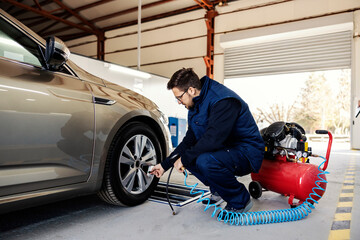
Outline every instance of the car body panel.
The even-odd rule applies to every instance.
[[[0,103],[0,133],[0,186],[0,196],[33,190],[45,187],[52,187],[85,181],[89,178],[92,156],[94,136],[94,110],[91,93],[84,82],[64,74],[58,74],[24,64],[11,62],[0,58],[1,69],[0,76]],[[83,141],[79,148],[73,149],[68,146],[74,145],[77,141]],[[89,119],[80,122],[76,119]]]
[[[85,71],[69,60],[65,63],[63,72],[48,71],[44,65],[44,59],[40,59],[29,64],[16,59],[16,54],[12,54],[10,49],[6,48],[15,58],[7,58],[3,51],[0,57],[0,198],[0,213],[86,194],[96,193],[101,188],[108,151],[116,133],[129,122],[134,121],[142,122],[154,130],[160,143],[163,156],[167,156],[171,150],[170,136],[165,117],[154,103],[145,97],[125,88],[92,75]],[[9,23],[26,38],[38,46],[41,51],[45,51],[46,41],[28,28],[0,9],[0,19]],[[0,51],[4,48],[0,43]]]

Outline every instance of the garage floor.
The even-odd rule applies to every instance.
[[[215,218],[211,218],[212,208],[205,212],[203,204],[194,202],[182,207],[176,207],[177,215],[173,216],[168,205],[151,201],[148,201],[140,206],[130,208],[116,207],[104,203],[95,196],[82,197],[31,209],[0,215],[0,240],[11,239],[84,239],[88,240],[97,239],[232,239],[333,239],[360,239],[360,209],[359,192],[360,151],[349,151],[349,144],[334,142],[328,169],[330,173],[327,177],[328,183],[325,195],[310,215],[304,219],[296,222],[251,226],[232,226],[219,222]],[[287,198],[276,193],[270,192],[264,192],[262,197],[254,202],[254,206],[251,211],[256,211],[288,208]],[[327,143],[314,143],[308,145],[313,147],[313,152],[325,155]],[[183,179],[182,174],[174,173],[173,181],[182,185]],[[247,185],[251,180],[249,176],[239,179]],[[197,182],[191,175],[190,182]],[[165,175],[161,180],[166,182]],[[313,163],[319,164],[314,158]]]

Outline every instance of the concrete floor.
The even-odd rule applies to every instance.
[[[84,239],[88,240],[103,239],[238,239],[312,239],[323,240],[328,239],[346,172],[350,162],[355,166],[355,186],[351,219],[351,239],[360,239],[360,221],[359,183],[360,161],[360,151],[351,151],[348,144],[334,142],[328,169],[330,173],[327,177],[328,183],[325,195],[310,215],[304,219],[296,222],[251,226],[232,226],[219,222],[215,218],[211,218],[212,208],[205,212],[203,205],[195,202],[180,208],[176,208],[177,215],[173,216],[168,205],[149,201],[139,206],[130,208],[116,207],[104,203],[95,196],[90,196],[78,198],[31,209],[0,215],[0,240],[17,239]],[[254,202],[254,206],[251,211],[257,211],[288,208],[287,198],[276,193],[270,192],[264,192],[262,197]],[[309,145],[313,147],[313,152],[325,155],[327,143],[315,143]],[[183,175],[174,172],[173,182],[183,183]],[[240,179],[247,186],[252,179],[248,176]],[[190,182],[198,182],[190,176]],[[312,163],[317,164],[320,162],[314,159]]]

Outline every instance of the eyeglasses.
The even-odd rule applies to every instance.
[[[183,100],[181,100],[184,94],[187,92],[189,88],[188,88],[179,96],[175,96],[176,99],[181,102]]]

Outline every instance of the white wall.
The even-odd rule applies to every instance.
[[[170,78],[174,72],[183,67],[193,67],[200,77],[206,74],[206,69],[202,57],[206,55],[206,26],[203,18],[205,13],[204,9],[176,16],[170,17],[142,24],[142,34],[141,39],[142,43],[141,56],[141,70]],[[106,32],[105,53],[106,51],[105,60],[111,62],[126,66],[135,67],[137,64],[137,25]],[[86,38],[65,42],[71,51],[86,56],[96,56],[96,37],[86,37]],[[89,43],[77,46],[80,42]],[[172,25],[172,26],[161,28],[157,27]],[[148,31],[148,29],[159,28],[154,30]],[[130,35],[124,35],[129,33],[134,33]],[[184,23],[176,24],[180,22],[186,22]],[[189,40],[181,40],[186,38]],[[155,44],[157,46],[150,46]]]
[[[71,54],[70,59],[79,66],[94,75],[132,90],[137,92],[152,100],[152,101],[156,103],[163,113],[170,117],[184,118],[185,120],[187,117],[187,110],[182,106],[178,104],[171,91],[166,89],[168,88],[166,86],[169,79],[167,78],[151,74],[150,79],[137,77],[130,75],[111,70],[107,67],[108,63],[87,57],[75,54]]]

